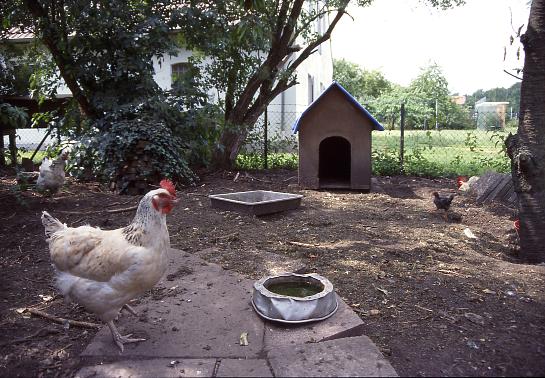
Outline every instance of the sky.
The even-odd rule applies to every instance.
[[[433,9],[422,0],[375,0],[372,6],[364,7],[352,7],[348,10],[354,21],[345,14],[334,30],[331,37],[332,57],[337,60],[342,58],[357,64],[365,69],[379,69],[389,81],[405,86],[420,74],[420,69],[436,62],[440,67],[448,82],[451,93],[471,94],[478,89],[488,89],[498,87],[508,87],[519,81],[505,73],[504,69],[514,73],[511,69],[523,66],[523,56],[522,47],[517,39],[512,47],[509,43],[510,35],[515,36],[517,28],[524,24],[523,33],[526,28],[529,12],[528,0],[466,0],[466,4],[449,10]],[[520,45],[521,57],[517,62],[516,52]],[[504,63],[504,48],[507,48],[506,59]]]

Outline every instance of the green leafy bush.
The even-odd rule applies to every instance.
[[[373,175],[382,176],[390,176],[399,174],[400,170],[399,151],[394,149],[381,151],[373,150],[372,155],[372,169]]]
[[[298,165],[298,155],[294,153],[270,153],[267,160],[269,170],[270,169],[297,169]],[[263,154],[255,153],[238,154],[235,164],[235,168],[242,170],[261,170],[265,166]]]

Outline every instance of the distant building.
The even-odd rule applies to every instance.
[[[477,124],[477,128],[482,130],[501,129],[505,129],[505,120],[507,109],[509,102],[494,102],[480,101],[475,104],[475,111]]]
[[[451,96],[451,101],[457,105],[464,105],[466,102],[466,96],[464,95],[453,95],[455,96]]]
[[[297,84],[280,93],[269,105],[267,109],[270,135],[276,135],[284,137],[292,137],[291,126],[296,119],[325,89],[333,80],[333,65],[329,43],[322,43],[296,70]],[[153,57],[154,74],[153,78],[162,89],[169,90],[180,75],[190,68],[189,60],[193,53],[185,48],[178,48],[174,55],[166,55],[162,57]],[[10,34],[7,43],[18,45],[21,49],[30,48],[35,34],[27,32],[20,32],[15,27]],[[319,17],[313,25],[313,33],[324,34],[329,25],[327,17]],[[57,92],[57,98],[72,97],[72,93],[61,78]],[[215,88],[211,88],[208,93],[210,101],[217,102],[223,95]],[[287,66],[296,59],[301,51],[292,54],[282,63]]]

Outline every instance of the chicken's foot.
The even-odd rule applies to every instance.
[[[128,311],[131,314],[135,316],[138,316],[138,314],[134,309],[134,308],[127,304],[125,304],[122,306],[122,310],[124,309]]]
[[[124,336],[120,334],[115,325],[113,321],[109,321],[107,324],[110,329],[112,336],[113,340],[122,352],[124,351],[124,344],[130,343],[134,343],[144,341],[146,341],[146,339],[140,338],[131,338],[129,337],[133,334],[129,334]]]

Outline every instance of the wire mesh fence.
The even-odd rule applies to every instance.
[[[25,128],[27,129],[16,129],[15,132],[16,137],[15,138],[16,145],[18,149],[22,149],[24,151],[32,151],[39,147],[39,150],[45,150],[47,146],[57,140],[56,136],[51,134],[47,135],[48,131],[48,128],[35,128],[31,129]],[[7,135],[4,135],[4,145],[6,146],[10,143]],[[40,147],[40,145],[43,140],[43,142]]]
[[[468,122],[460,129],[449,129],[432,121],[422,122],[420,128],[412,127],[401,129],[400,118],[395,122],[388,122],[389,117],[374,115],[385,127],[385,131],[373,131],[372,136],[373,169],[375,174],[388,175],[401,173],[415,175],[477,175],[489,170],[508,172],[510,168],[510,163],[505,150],[505,141],[509,133],[515,133],[517,124],[516,115],[502,113],[494,110],[473,112],[468,118]],[[253,159],[248,165],[261,168],[272,168],[280,166],[295,168],[297,164],[297,135],[293,135],[292,128],[298,117],[298,112],[268,111],[261,116],[248,137],[244,147],[241,159]],[[43,150],[57,139],[56,132],[46,136],[48,129],[17,129],[15,141],[19,150],[32,152],[38,148]],[[5,152],[9,143],[8,136],[4,136]]]
[[[489,170],[500,172],[509,172],[510,164],[505,148],[505,141],[509,133],[516,133],[517,122],[516,115],[508,114],[494,110],[485,112],[481,110],[470,113],[466,123],[456,129],[448,128],[432,120],[422,122],[419,128],[412,127],[401,130],[400,117],[396,122],[390,123],[384,122],[389,117],[375,116],[385,127],[385,131],[373,131],[372,138],[373,169],[375,174],[403,174],[436,176],[445,175],[477,175]],[[292,133],[292,127],[298,118],[295,112],[285,113],[268,111],[257,122],[246,143],[243,153],[251,155],[260,161],[253,164],[270,167],[275,165],[274,159],[283,156],[284,161],[287,153],[297,153],[297,136]],[[292,161],[287,165],[297,165],[296,155]]]

